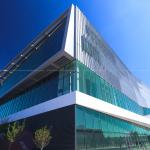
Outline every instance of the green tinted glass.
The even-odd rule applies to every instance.
[[[150,130],[146,128],[142,127],[136,125],[120,119],[115,118],[105,114],[79,106],[76,106],[76,115],[75,113],[76,119],[76,146],[78,150],[85,149],[107,149],[114,150],[123,149],[121,150],[128,149],[146,149],[148,150],[150,147]]]

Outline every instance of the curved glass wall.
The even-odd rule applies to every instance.
[[[0,97],[2,97],[6,93],[14,86],[23,79],[30,73],[47,60],[61,49],[62,43],[65,28],[65,24],[66,20],[65,18],[61,23],[57,25],[57,27],[53,29],[52,34],[51,32],[49,37],[48,35],[42,42],[37,45],[37,48],[33,48],[29,57],[28,55],[28,58],[24,58],[24,60],[20,65],[18,68],[17,65],[15,71],[11,74],[9,76],[4,82],[2,86],[0,88]]]
[[[96,111],[79,106],[76,106],[76,111],[75,109],[76,115],[76,140],[77,150],[85,150],[98,149],[100,150],[104,149],[109,150],[113,150],[138,149],[142,149],[149,150],[150,148],[150,130],[130,123],[126,121],[121,120]]]

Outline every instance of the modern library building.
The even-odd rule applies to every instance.
[[[21,122],[25,119],[25,127],[23,132],[17,140],[13,144],[12,149],[19,150],[32,150],[36,149],[33,139],[33,134],[35,130],[44,126],[50,128],[52,139],[45,149],[50,150],[138,150],[150,150],[150,89],[134,76],[122,62],[110,47],[106,43],[99,33],[95,30],[77,6],[73,5],[37,37],[22,51],[0,72],[0,149],[7,150],[8,141],[5,139],[6,126],[16,121]]]

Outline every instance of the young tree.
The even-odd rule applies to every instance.
[[[42,127],[42,128],[36,130],[34,134],[34,142],[37,148],[40,148],[38,149],[42,150],[47,146],[48,146],[49,143],[52,137],[49,129],[45,126],[46,127]]]
[[[8,125],[7,134],[6,132],[6,137],[9,142],[9,148],[8,149],[10,150],[11,148],[12,142],[13,144],[23,131],[25,126],[25,121],[22,121],[24,122],[20,124],[19,122],[15,122],[11,124]]]

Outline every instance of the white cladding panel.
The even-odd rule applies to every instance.
[[[86,18],[78,8],[76,6],[75,15],[75,30],[76,36],[75,43],[76,41],[75,57],[84,64],[103,78],[115,87],[121,91],[129,97],[134,100],[140,105],[144,107],[150,107],[150,89],[147,87],[140,81],[134,76],[131,73],[127,68],[116,55],[112,50],[104,41],[100,35],[94,29]]]
[[[74,10],[74,5],[72,5],[69,11],[67,20],[66,33],[66,37],[64,39],[64,51],[66,52],[73,57],[74,57],[74,14],[75,8]]]
[[[111,116],[125,120],[136,124],[139,125],[150,128],[150,119],[144,116],[139,115],[135,113],[129,111],[113,105],[104,101],[93,97],[83,93],[76,91],[75,92],[69,93],[50,100],[31,107],[18,112],[10,115],[6,118],[4,119],[0,119],[0,124],[6,123],[22,119],[33,116],[43,113],[61,108],[72,105],[76,104],[93,110],[107,114]]]

